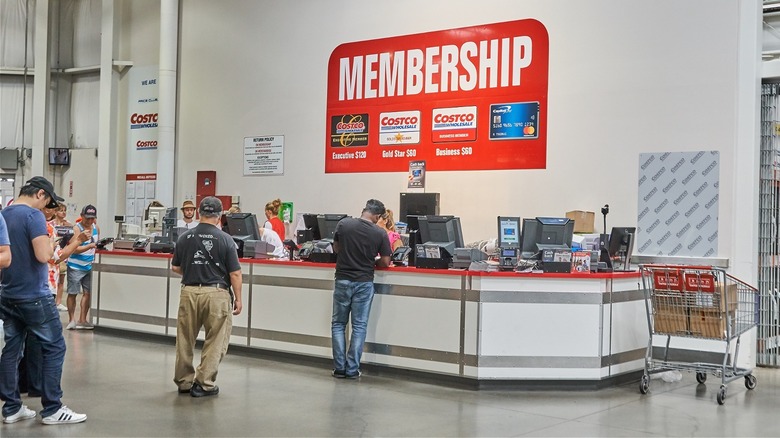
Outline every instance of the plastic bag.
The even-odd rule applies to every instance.
[[[656,379],[660,379],[668,383],[674,383],[678,382],[682,380],[682,375],[680,371],[676,370],[671,370],[651,375],[651,378]]]

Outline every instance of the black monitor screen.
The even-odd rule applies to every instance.
[[[522,256],[525,258],[531,258],[538,252],[538,248],[536,244],[536,240],[537,230],[539,223],[535,218],[524,218],[522,223],[521,246]]]
[[[567,218],[538,217],[534,219],[523,219],[522,245],[521,246],[524,258],[534,257],[543,247],[554,248],[571,247],[574,225],[574,221]]]
[[[567,218],[538,217],[536,218],[540,225],[537,227],[537,244],[546,246],[571,247],[571,244],[573,235],[574,221]]]
[[[70,166],[70,152],[68,148],[49,148],[49,165],[61,165]]]
[[[303,215],[303,219],[305,228],[312,231],[312,240],[320,240],[320,234],[319,225],[317,217],[317,214],[305,213]]]
[[[611,257],[619,257],[622,259],[627,256],[631,256],[627,253],[632,249],[632,239],[636,232],[636,227],[613,227],[610,235],[608,251]]]
[[[498,223],[498,243],[500,248],[518,248],[520,245],[520,226],[521,222],[519,217],[503,217],[499,216],[497,221]]]
[[[249,240],[260,240],[256,215],[248,213],[235,213],[227,215],[227,232],[232,236],[249,236]]]
[[[408,215],[439,215],[439,193],[400,193],[400,203],[398,220],[402,222],[408,222]]]
[[[419,233],[421,242],[425,243],[430,242],[443,243],[450,242],[454,242],[455,248],[461,248],[465,246],[459,217],[449,216],[419,216]]]
[[[406,219],[407,225],[407,231],[411,232],[412,230],[416,231],[419,230],[419,215],[408,215]]]
[[[317,218],[320,236],[319,240],[328,239],[333,240],[336,228],[339,221],[348,216],[345,214],[322,214],[317,216]]]

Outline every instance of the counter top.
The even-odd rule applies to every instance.
[[[639,278],[639,272],[587,273],[576,272],[570,273],[514,272],[515,271],[499,272],[468,271],[461,269],[424,269],[402,266],[392,266],[388,268],[376,268],[381,271],[460,276],[489,277],[505,277],[520,278],[524,277],[535,278],[589,279],[626,278]],[[314,267],[325,269],[335,269],[335,263],[317,263],[305,261],[295,261],[275,259],[263,259],[241,258],[240,263],[257,264]],[[98,254],[127,257],[156,258],[171,258],[172,254],[143,252],[124,250],[99,250]]]

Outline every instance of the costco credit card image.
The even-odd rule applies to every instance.
[[[539,102],[520,102],[516,103],[512,103],[490,104],[490,134],[489,138],[492,140],[504,140],[531,139],[538,138]]]

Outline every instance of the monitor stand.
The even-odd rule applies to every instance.
[[[600,249],[599,264],[605,263],[605,268],[598,267],[600,272],[613,272],[613,267],[612,260],[610,255],[608,249],[609,234],[601,234],[599,238],[599,245]]]
[[[628,243],[620,248],[617,257],[619,261],[618,261],[616,266],[614,266],[614,272],[635,272],[635,270],[632,270],[630,266],[630,257],[633,251],[634,241],[634,235],[630,233],[627,234]]]

